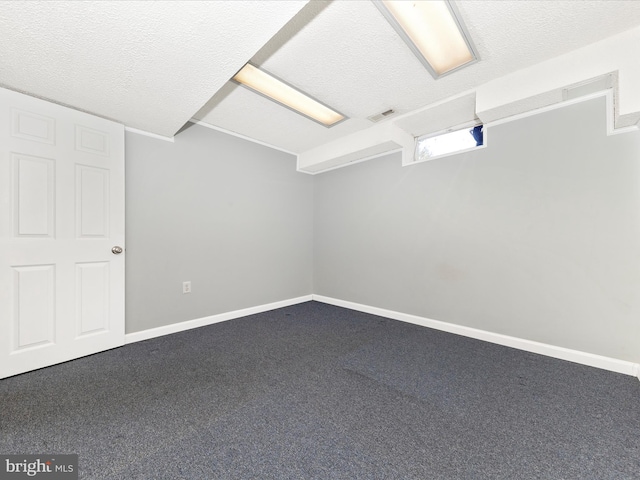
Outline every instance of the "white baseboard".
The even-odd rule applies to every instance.
[[[225,321],[237,318],[255,314],[306,302],[312,300],[312,294],[295,298],[247,308],[182,322],[131,333],[125,335],[125,344],[132,343],[153,338],[183,331]]]
[[[524,339],[486,331],[469,327],[384,309],[314,294],[313,300],[371,314],[435,329],[522,350],[615,372],[635,376],[640,380],[640,365],[632,362],[612,358]]]
[[[233,311],[131,333],[125,335],[125,344],[132,343],[225,321],[272,310],[313,300],[350,309],[439,330],[547,356],[637,377],[640,381],[640,364],[547,344],[440,321],[413,315],[314,294]]]

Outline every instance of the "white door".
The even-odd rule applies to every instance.
[[[124,253],[112,254],[112,247],[124,247],[124,126],[119,124],[11,91],[0,89],[0,378],[6,377],[119,346],[124,344]]]

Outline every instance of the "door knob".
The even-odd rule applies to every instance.
[[[115,254],[117,255],[122,253],[123,252],[123,248],[119,246],[114,246],[111,250],[113,254]]]

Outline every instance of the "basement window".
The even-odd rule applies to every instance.
[[[418,162],[462,152],[468,151],[484,145],[484,136],[483,125],[478,125],[471,128],[465,128],[437,135],[417,137],[415,156],[414,162]]]

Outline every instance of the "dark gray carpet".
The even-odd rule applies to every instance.
[[[640,382],[633,378],[319,303],[311,302],[130,345],[1,381],[0,453],[79,453],[81,478],[152,479],[573,479],[640,479]]]

